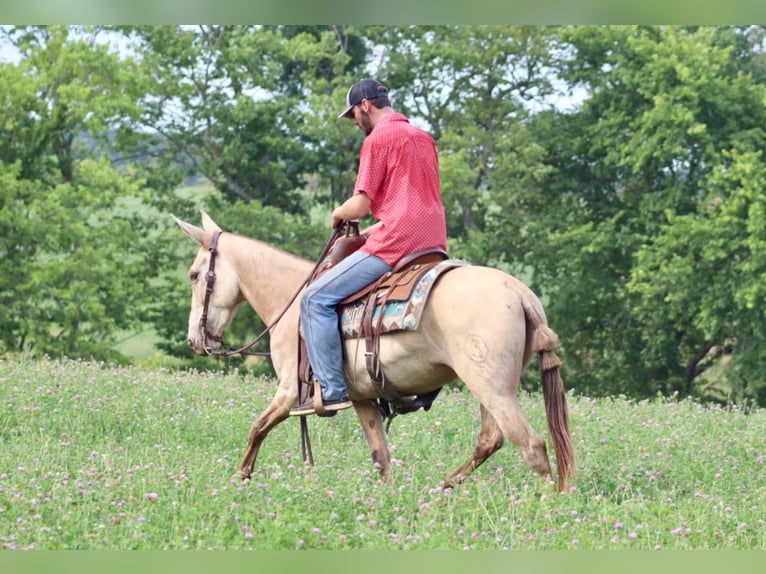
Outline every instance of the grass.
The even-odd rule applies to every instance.
[[[118,343],[112,348],[139,363],[148,360],[159,355],[156,345],[159,338],[152,328],[147,328],[141,331],[120,333]]]
[[[275,381],[229,374],[112,366],[76,361],[5,359],[0,360],[0,549],[562,549],[766,549],[766,412],[703,406],[691,401],[658,400],[635,403],[619,397],[598,400],[572,395],[568,398],[579,472],[576,489],[560,495],[531,472],[514,446],[507,444],[457,489],[444,491],[439,481],[468,457],[479,429],[478,405],[466,392],[445,392],[429,412],[395,418],[389,437],[395,464],[395,484],[381,484],[371,463],[364,436],[351,410],[327,420],[310,420],[316,466],[308,467],[301,462],[298,423],[291,419],[274,429],[263,445],[252,480],[243,483],[234,477],[253,420],[268,403],[275,389]],[[523,395],[522,405],[534,427],[543,435],[545,426],[541,395]]]

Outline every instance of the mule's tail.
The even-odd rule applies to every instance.
[[[548,429],[555,450],[558,479],[558,491],[564,491],[567,487],[567,482],[573,480],[575,475],[574,452],[570,434],[565,390],[560,373],[561,360],[554,351],[561,345],[557,335],[548,325],[539,300],[535,300],[531,306],[528,302],[524,304],[528,325],[528,331],[531,336],[531,350],[539,355],[543,392]]]

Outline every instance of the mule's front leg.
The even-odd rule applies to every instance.
[[[364,400],[366,401],[354,401],[353,405],[358,416],[367,440],[371,453],[373,463],[379,467],[381,477],[386,483],[391,483],[392,479],[390,472],[390,454],[386,438],[383,429],[381,413],[373,402]]]
[[[289,398],[278,396],[273,400],[262,414],[258,418],[253,425],[250,432],[247,448],[243,459],[240,465],[239,476],[244,480],[252,475],[253,470],[261,444],[272,428],[284,420],[289,417],[289,409],[291,402]]]

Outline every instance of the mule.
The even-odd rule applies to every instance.
[[[565,391],[559,370],[561,363],[555,351],[561,343],[548,324],[543,307],[537,296],[517,278],[491,267],[466,265],[444,273],[433,286],[417,330],[392,332],[381,336],[379,355],[387,381],[401,396],[414,396],[431,392],[458,378],[480,403],[481,425],[477,445],[469,458],[443,481],[444,488],[459,484],[509,439],[519,448],[528,464],[539,476],[553,479],[545,441],[537,435],[522,412],[517,397],[520,375],[535,354],[539,354],[546,418],[556,457],[558,491],[565,490],[574,478],[574,454],[570,435]],[[313,263],[263,242],[224,231],[202,210],[202,228],[173,217],[180,228],[201,246],[188,272],[192,290],[187,343],[200,355],[219,351],[224,332],[243,303],[249,303],[267,326],[279,318],[270,330],[270,355],[279,381],[274,399],[254,422],[239,470],[243,478],[251,476],[261,445],[272,428],[289,417],[289,409],[298,402],[298,352],[299,298],[290,299],[312,271]],[[345,371],[350,397],[382,479],[391,482],[390,456],[381,413],[374,400],[379,396],[366,368],[364,345],[353,339],[345,341]],[[206,278],[211,262],[211,243],[216,237],[215,285],[206,295]]]

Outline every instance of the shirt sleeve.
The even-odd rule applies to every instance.
[[[369,137],[369,136],[363,143],[360,153],[360,159],[358,172],[354,190],[354,195],[364,192],[373,202],[381,188],[386,174],[386,152]]]

